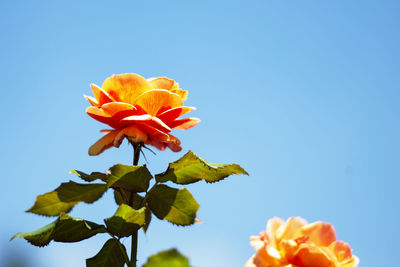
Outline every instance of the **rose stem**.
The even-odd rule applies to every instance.
[[[137,260],[137,256],[138,236],[138,231],[135,232],[137,233],[132,234],[131,253],[131,258],[130,267],[136,267]],[[131,143],[134,149],[133,160],[133,164],[134,166],[138,165],[140,154],[142,144],[140,143]],[[130,206],[134,205],[133,204],[133,197],[130,197]]]

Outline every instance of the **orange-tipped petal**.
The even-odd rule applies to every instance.
[[[272,217],[267,223],[266,232],[268,239],[268,244],[274,247],[276,247],[276,234],[278,229],[285,223],[283,219],[276,217]]]
[[[114,116],[108,113],[102,109],[92,106],[86,109],[87,114],[96,120],[109,125],[110,126],[116,129],[121,127],[120,121],[123,117],[128,115],[129,116],[133,111],[120,112],[120,113],[114,115]]]
[[[127,103],[121,102],[112,102],[102,105],[101,107],[104,111],[112,116],[120,112],[126,111],[130,111],[130,112],[134,111],[134,112],[138,109],[132,105]]]
[[[187,113],[191,111],[196,109],[195,107],[191,107],[181,106],[183,107],[178,107],[171,109],[165,111],[160,114],[157,115],[157,117],[166,123],[170,122]]]
[[[169,132],[173,130],[161,120],[160,119],[156,117],[152,117],[152,123],[151,125],[156,128],[164,132]]]
[[[125,118],[121,120],[121,123],[126,124],[136,123],[141,125],[146,124],[157,129],[166,133],[167,133],[173,130],[172,129],[162,121],[156,117],[153,117],[147,114],[143,114],[145,115],[140,115],[130,116]]]
[[[143,77],[137,74],[131,73],[127,73],[125,74],[113,75],[105,80],[102,86],[103,89],[109,93],[116,101],[129,103],[131,104],[135,104],[134,101],[138,96],[147,91],[152,89],[148,81]]]
[[[164,151],[167,146],[166,143],[162,142],[158,140],[148,139],[145,143],[149,145],[153,146],[162,151]]]
[[[171,151],[176,152],[180,152],[182,149],[183,148],[179,145],[172,143],[167,143],[168,148],[172,149],[171,150]]]
[[[329,246],[332,242],[336,241],[336,236],[335,231],[332,225],[327,223],[321,222],[315,222],[302,227],[301,231],[303,235],[308,237],[309,239],[308,243],[309,242],[319,246]]]
[[[101,88],[94,84],[90,84],[90,86],[95,97],[97,101],[99,106],[100,106],[106,103],[115,101],[113,97]]]
[[[177,107],[182,106],[183,103],[181,98],[176,94],[170,92],[164,89],[154,89],[144,93],[137,98],[135,102],[149,114],[155,117],[161,108],[167,108],[169,109]]]
[[[114,145],[113,144],[114,140],[117,135],[119,131],[117,130],[113,130],[104,136],[100,139],[94,144],[89,148],[89,155],[91,155],[92,156],[101,154],[103,151],[109,148]]]
[[[150,139],[155,140],[157,140],[161,142],[169,142],[170,140],[170,135],[164,132],[157,129],[158,128],[153,127],[148,124],[140,124],[139,127],[148,134]]]
[[[346,243],[342,241],[333,241],[329,246],[329,247],[331,250],[336,256],[339,262],[344,262],[349,261],[353,258],[350,246]]]
[[[254,255],[245,263],[244,267],[263,267],[261,266],[257,266],[254,262],[254,258],[255,260],[256,255]]]
[[[189,92],[178,87],[180,85],[173,80],[166,77],[157,77],[159,78],[154,78],[148,79],[148,80],[151,85],[153,89],[165,89],[174,93],[178,95],[184,100],[187,98],[188,93]]]
[[[86,111],[88,115],[96,120],[109,125],[114,128],[117,128],[118,126],[115,121],[113,121],[110,114],[106,113],[103,109],[95,107],[96,106],[91,106],[87,108]]]
[[[183,100],[186,100],[188,95],[188,91],[187,90],[183,90],[179,88],[175,89],[172,89],[171,92],[176,94],[180,96]]]
[[[280,250],[284,256],[284,257],[288,262],[292,262],[298,249],[299,245],[295,240],[289,239],[291,240],[283,240],[280,242],[278,248],[279,246]]]
[[[299,249],[297,252],[294,260],[294,264],[295,264],[302,267],[335,267],[338,265],[335,261],[334,257],[330,257],[328,251],[316,246],[307,244],[301,244]]]
[[[171,90],[179,87],[179,85],[172,79],[170,79],[166,77],[159,77],[155,78],[151,78],[149,79],[148,80],[150,84],[153,89],[165,89],[170,91]]]
[[[260,249],[256,255],[253,260],[253,263],[257,266],[263,267],[266,266],[283,266],[282,262],[282,258],[279,252],[274,248],[270,246],[266,246],[261,249]]]
[[[343,262],[340,264],[340,267],[357,267],[359,263],[360,260],[359,259],[357,256],[353,256],[349,261]]]
[[[147,134],[136,126],[132,125],[125,128],[118,133],[118,134],[115,138],[113,144],[116,148],[120,146],[122,142],[124,137],[126,136],[129,140],[130,141],[135,143],[146,142],[148,138]]]
[[[152,116],[151,116],[148,114],[144,114],[142,115],[135,115],[124,118],[121,121],[125,123],[134,123],[150,121],[152,120]]]
[[[178,95],[184,100],[187,98],[188,93],[189,92],[178,87],[180,85],[173,80],[166,77],[157,77],[159,78],[154,78],[148,79],[148,80],[151,85],[153,89],[165,89],[174,93]]]
[[[166,124],[171,128],[176,129],[181,129],[185,130],[195,126],[200,122],[200,119],[196,118],[187,118],[183,119],[179,119]]]
[[[266,243],[262,239],[261,241],[260,236],[251,236],[250,239],[250,245],[257,251],[261,249],[261,248],[265,246]]]
[[[169,136],[169,140],[170,141],[166,142],[168,147],[174,152],[178,152],[182,150],[182,147],[180,145],[181,143],[179,139],[174,136],[170,135]]]
[[[102,117],[109,118],[112,116],[106,112],[102,109],[98,107],[92,106],[86,108],[86,111],[88,114],[89,115],[101,116]]]
[[[84,95],[84,96],[89,102],[92,106],[94,106],[98,107],[99,105],[98,101],[94,98],[90,96]]]
[[[280,227],[279,228],[277,232],[276,237],[278,240],[289,239],[296,239],[301,233],[301,227],[307,224],[307,223],[308,222],[300,217],[292,217],[287,220],[285,224]]]
[[[120,120],[126,117],[137,113],[136,108],[130,104],[119,102],[111,102],[103,105],[100,108],[92,106],[87,108],[86,111],[88,115],[95,119],[99,121],[107,124],[114,128],[120,128],[123,126]]]

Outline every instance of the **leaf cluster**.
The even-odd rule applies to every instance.
[[[124,246],[119,239],[136,234],[141,227],[146,233],[153,215],[159,219],[164,220],[176,225],[185,226],[194,224],[197,220],[196,214],[200,206],[187,188],[175,188],[164,184],[170,182],[180,185],[186,185],[203,180],[208,183],[213,183],[224,179],[233,174],[249,174],[237,164],[216,164],[210,163],[190,151],[177,161],[170,163],[166,171],[155,175],[154,184],[150,187],[153,176],[145,165],[137,166],[118,164],[114,165],[106,173],[96,172],[89,174],[76,170],[70,171],[87,183],[77,183],[73,181],[62,183],[59,187],[52,191],[38,196],[33,206],[27,212],[45,216],[58,216],[55,221],[33,232],[17,234],[11,238],[22,237],[35,246],[45,246],[52,241],[61,242],[77,242],[91,237],[99,233],[106,233],[111,237],[104,245],[98,254],[86,261],[87,266],[123,266],[130,263]],[[71,211],[76,204],[83,202],[89,204],[93,203],[102,197],[105,192],[110,189],[114,190],[114,197],[118,207],[114,215],[104,220],[104,225],[72,217],[66,214]],[[170,266],[189,266],[187,259],[174,250],[170,250],[151,257],[145,266],[149,267],[156,266],[158,261],[170,261]]]

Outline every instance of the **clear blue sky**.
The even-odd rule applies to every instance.
[[[21,239],[8,243],[8,239],[16,232],[36,229],[53,219],[22,212],[32,205],[37,195],[54,189],[62,182],[76,178],[67,174],[72,167],[84,171],[103,171],[117,162],[129,164],[133,153],[125,142],[120,149],[112,149],[97,157],[87,156],[87,148],[99,138],[102,125],[85,114],[88,104],[82,95],[90,93],[89,83],[100,83],[113,73],[136,72],[146,77],[167,76],[176,79],[190,93],[186,104],[199,108],[191,114],[203,120],[199,125],[188,131],[174,131],[184,144],[182,153],[160,152],[155,156],[148,154],[149,166],[154,172],[160,172],[189,149],[212,162],[237,162],[247,169],[251,176],[236,176],[216,184],[199,183],[189,186],[201,206],[198,216],[206,223],[186,228],[176,226],[154,219],[146,236],[140,236],[139,262],[159,250],[176,247],[190,257],[192,265],[200,267],[242,266],[253,253],[248,236],[260,233],[270,217],[302,216],[309,221],[321,220],[333,223],[339,239],[349,242],[360,259],[362,267],[392,266],[398,262],[400,146],[400,49],[400,2],[392,0],[332,1],[255,0],[241,1],[132,1],[2,1],[0,23],[0,63],[2,102],[0,109],[2,115],[1,148],[2,185],[0,227],[0,266],[7,256],[24,255],[32,267],[69,267],[84,266],[84,259],[95,255],[106,239],[100,236],[77,244],[53,243],[45,248],[35,248]],[[102,218],[112,215],[117,208],[109,194],[93,205],[78,205],[71,215],[101,222]]]

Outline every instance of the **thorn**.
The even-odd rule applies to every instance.
[[[205,222],[204,222],[197,217],[196,216],[194,223],[195,224],[205,224]]]

